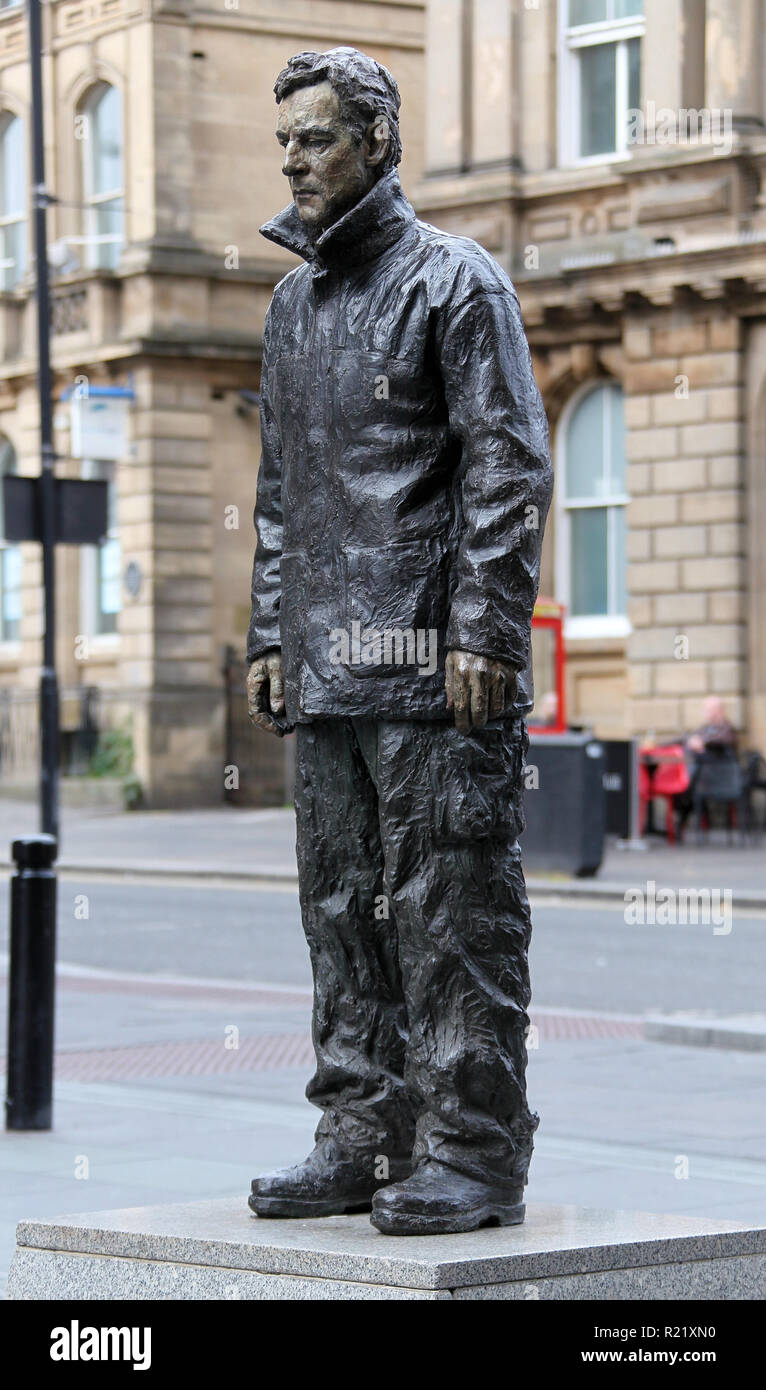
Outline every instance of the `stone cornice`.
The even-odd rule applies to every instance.
[[[581,337],[600,338],[615,336],[624,313],[639,314],[676,305],[691,309],[718,303],[740,317],[760,316],[766,312],[766,239],[757,242],[720,245],[702,250],[564,272],[555,276],[517,277],[515,281],[521,301],[526,325],[531,330],[552,331],[552,341],[560,339],[562,330],[576,327]]]
[[[52,370],[55,376],[98,364],[135,365],[136,361],[154,359],[241,364],[254,364],[259,361],[262,349],[262,334],[178,334],[161,333],[119,342],[106,343],[90,346],[77,345],[70,348],[55,348],[52,353]],[[14,390],[37,382],[37,358],[28,357],[0,363],[0,382]]]
[[[291,18],[288,7],[275,6],[273,11],[248,14],[195,4],[193,0],[151,0],[151,21],[158,23],[188,25],[196,30],[213,29],[238,29],[271,36],[292,37],[305,43],[307,35],[306,17]],[[424,13],[427,0],[355,0],[355,8],[363,17],[358,14],[343,28],[344,42],[362,46],[378,44],[392,49],[422,51],[424,44]],[[330,7],[313,1],[313,12],[307,28],[313,42],[337,42],[337,22]],[[398,12],[411,11],[418,22],[411,32],[385,26],[376,12],[387,5]]]
[[[766,162],[766,134],[740,134],[735,132],[732,151],[724,152],[706,144],[642,148],[640,154],[618,161],[555,168],[538,172],[526,172],[512,165],[481,167],[467,171],[446,171],[424,176],[411,189],[412,202],[418,210],[457,208],[489,202],[510,200],[517,210],[533,202],[580,197],[583,193],[626,192],[632,187],[663,174],[703,173],[719,178],[726,167]]]

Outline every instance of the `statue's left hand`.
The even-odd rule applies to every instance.
[[[445,684],[448,709],[454,710],[456,728],[465,734],[472,728],[483,728],[489,719],[500,717],[513,701],[516,688],[516,671],[508,664],[460,650],[454,650],[447,653],[445,668]]]
[[[285,730],[277,721],[284,717],[284,685],[281,652],[279,649],[272,649],[252,662],[246,678],[249,717],[254,724],[279,737],[284,736]]]

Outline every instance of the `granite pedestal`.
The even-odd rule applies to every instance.
[[[716,1299],[762,1299],[766,1293],[766,1230],[696,1218],[553,1206],[529,1206],[525,1225],[442,1237],[386,1237],[377,1232],[364,1214],[316,1220],[260,1220],[249,1215],[243,1199],[226,1199],[102,1212],[20,1223],[7,1288],[8,1299],[158,1300],[289,1299],[443,1300]]]

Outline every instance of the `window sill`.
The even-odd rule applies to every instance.
[[[121,637],[119,633],[93,635],[87,638],[88,648],[88,656],[80,659],[80,664],[85,665],[94,661],[116,656],[119,652]]]
[[[570,617],[565,621],[564,636],[568,642],[616,639],[623,639],[629,636],[632,630],[629,619],[625,616],[613,615],[587,617]]]
[[[608,166],[626,162],[630,156],[630,151],[627,149],[622,151],[612,151],[589,156],[579,156],[575,155],[565,156],[559,161],[558,168],[561,172],[593,169],[602,166]]]
[[[18,639],[11,641],[0,641],[0,668],[5,667],[14,668],[19,665],[21,657],[21,643]]]

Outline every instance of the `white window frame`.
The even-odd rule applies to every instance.
[[[121,636],[118,622],[117,631],[110,633],[97,632],[97,612],[99,600],[99,545],[85,545],[80,548],[80,631],[88,640],[91,650],[96,656],[108,654],[119,646]],[[81,464],[81,478],[86,479],[98,478],[100,460],[82,459]],[[120,527],[116,526],[107,532],[106,540],[120,539]],[[113,462],[115,473],[113,486],[117,486],[116,466]]]
[[[564,632],[567,639],[598,639],[623,638],[630,634],[632,628],[627,614],[569,615],[571,600],[570,570],[571,556],[571,537],[570,518],[572,511],[579,509],[613,509],[626,507],[630,499],[626,492],[616,493],[569,501],[567,495],[567,443],[570,424],[576,409],[586,396],[596,390],[611,387],[622,389],[619,381],[602,379],[588,381],[572,395],[562,412],[556,434],[556,469],[555,586],[557,599],[565,605],[566,613]],[[614,529],[607,518],[607,564],[613,571],[615,563]],[[607,594],[615,580],[614,573],[607,579]]]
[[[84,244],[86,266],[91,269],[113,269],[101,262],[101,247],[105,245],[116,246],[119,254],[125,244],[125,112],[123,92],[113,84],[103,81],[89,89],[79,106],[88,123],[88,137],[80,142],[82,146],[81,156],[83,199],[85,205],[84,228],[85,234],[82,238],[70,237],[66,240],[71,244]],[[120,101],[122,143],[121,148],[122,186],[96,192],[94,188],[95,151],[93,143],[96,119],[96,108],[108,90],[115,91]],[[122,199],[121,218],[121,233],[101,234],[98,229],[98,213],[101,206],[118,200]]]
[[[0,260],[0,291],[7,293],[20,283],[26,273],[28,253],[28,211],[25,202],[21,209],[9,212],[0,206],[0,228],[4,233],[6,228],[12,226],[23,226],[23,257],[20,263],[15,264],[15,270]],[[18,121],[21,135],[22,150],[25,163],[24,178],[24,188],[28,183],[26,172],[26,127],[23,118],[11,110],[5,109],[0,112],[0,139],[4,136],[6,131],[14,121]]]
[[[559,43],[558,128],[559,166],[592,166],[624,160],[630,151],[623,115],[628,111],[628,54],[627,41],[634,38],[643,39],[645,32],[645,16],[640,14],[622,19],[608,19],[585,25],[571,26],[567,23],[569,0],[559,0]],[[579,153],[580,127],[580,72],[579,53],[586,47],[613,42],[617,47],[615,109],[615,151],[584,156]]]

